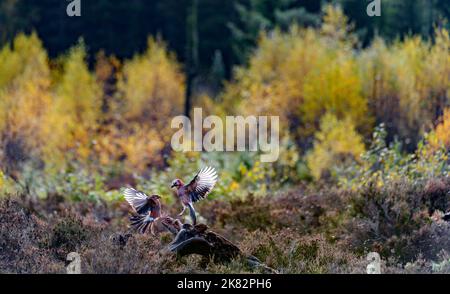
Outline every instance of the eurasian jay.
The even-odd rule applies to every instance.
[[[158,195],[147,196],[145,193],[138,191],[132,188],[126,188],[124,191],[125,200],[130,204],[134,211],[134,215],[130,216],[131,226],[142,234],[146,233],[149,227],[152,234],[155,235],[160,231],[159,225],[161,216],[161,205],[160,201],[161,197]]]
[[[181,179],[175,179],[172,183],[171,188],[176,188],[177,195],[181,202],[183,209],[179,216],[183,215],[186,209],[188,208],[190,212],[190,215],[194,225],[196,225],[196,213],[194,208],[193,203],[197,202],[205,198],[211,191],[214,187],[217,181],[217,174],[214,168],[210,167],[207,167],[200,170],[194,178],[189,184],[185,185]]]

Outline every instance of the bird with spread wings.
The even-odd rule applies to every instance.
[[[218,177],[216,172],[214,168],[210,167],[207,167],[200,170],[192,180],[189,184],[185,185],[181,179],[175,179],[172,183],[171,188],[175,188],[178,197],[183,207],[182,211],[179,215],[183,215],[188,208],[194,225],[196,224],[196,212],[194,208],[193,203],[200,201],[206,197],[210,193],[214,187],[217,181]]]
[[[131,226],[135,229],[140,233],[143,234],[147,233],[149,228],[152,234],[155,235],[159,232],[165,231],[161,223],[163,219],[161,212],[161,204],[160,199],[162,198],[158,195],[147,196],[145,193],[136,190],[132,188],[126,188],[124,191],[125,200],[129,203],[133,210],[133,214],[130,218]]]

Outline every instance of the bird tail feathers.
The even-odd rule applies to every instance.
[[[144,215],[134,215],[130,217],[131,227],[137,231],[141,234],[145,234],[153,221],[148,218],[148,216]]]

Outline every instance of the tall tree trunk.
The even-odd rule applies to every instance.
[[[193,91],[195,79],[197,75],[198,65],[198,44],[199,40],[198,33],[198,0],[189,0],[190,4],[187,11],[187,22],[186,20],[187,28],[186,64],[187,80],[185,98],[185,115],[190,118],[190,113],[192,105],[192,101]]]

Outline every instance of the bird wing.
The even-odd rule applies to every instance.
[[[144,193],[136,190],[132,188],[126,188],[124,191],[125,200],[135,209],[138,214],[146,214],[150,211],[152,210],[151,204],[149,202],[149,197]]]
[[[192,201],[193,202],[197,202],[205,198],[211,191],[214,187],[217,181],[218,177],[216,172],[214,168],[210,167],[205,168],[201,169],[191,182],[187,186],[187,191]]]

